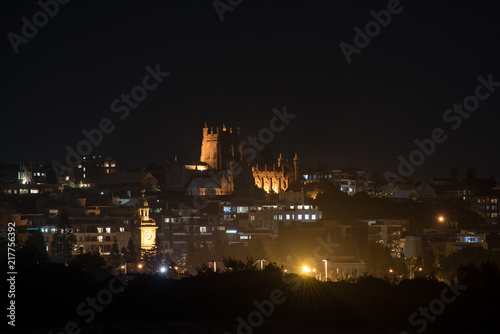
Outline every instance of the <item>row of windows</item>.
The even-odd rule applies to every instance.
[[[482,204],[480,203],[485,203],[498,204],[498,200],[497,198],[494,198],[490,199],[479,199],[478,198],[477,203]]]
[[[310,214],[312,215],[307,214],[301,215],[303,214],[296,214],[298,215],[292,214],[287,214],[285,215],[274,215],[274,220],[283,220],[283,216],[285,216],[285,220],[295,220],[295,216],[297,216],[297,220],[302,220],[304,216],[304,220],[315,220],[317,219],[317,215],[315,214]]]
[[[484,210],[491,210],[496,211],[498,207],[495,205],[490,206],[492,207],[488,206],[481,206],[481,209]]]
[[[105,228],[101,227],[97,227],[97,232],[100,233],[108,233],[117,232],[116,228],[107,227]],[[125,230],[125,228],[123,227],[119,227],[119,232],[124,232]]]

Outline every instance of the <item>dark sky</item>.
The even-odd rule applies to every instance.
[[[23,15],[30,20],[40,8],[36,1],[5,1],[1,12],[3,92],[0,139],[0,162],[64,160],[66,144],[74,148],[83,137],[81,130],[96,128],[102,118],[111,118],[116,127],[93,152],[112,156],[122,165],[145,166],[154,161],[162,162],[176,155],[189,161],[199,160],[203,122],[215,126],[219,121],[229,125],[240,124],[243,136],[254,135],[269,124],[273,109],[287,106],[288,112],[298,116],[268,145],[275,153],[282,152],[287,156],[297,151],[303,162],[310,165],[331,164],[341,167],[352,165],[371,171],[397,171],[398,155],[408,156],[416,147],[413,140],[428,138],[434,128],[442,127],[449,137],[416,171],[415,176],[448,176],[450,168],[458,168],[463,174],[467,166],[474,165],[480,176],[499,175],[500,111],[500,87],[455,131],[443,121],[444,111],[474,93],[480,75],[500,81],[500,6],[497,1],[401,1],[402,13],[392,16],[391,21],[348,65],[338,45],[343,41],[353,45],[355,25],[362,29],[372,18],[369,11],[387,9],[387,1],[269,1],[245,0],[220,21],[211,1],[73,1],[61,6],[59,12],[15,54],[7,36],[9,32],[21,34]],[[141,83],[147,66],[156,67],[171,74],[122,121],[110,109],[111,102]]]

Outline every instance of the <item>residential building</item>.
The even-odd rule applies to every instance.
[[[488,224],[493,225],[498,225],[500,222],[500,195],[492,195],[486,196],[472,196],[470,203],[471,207],[471,211],[478,213]]]
[[[84,156],[81,161],[75,169],[74,174],[75,180],[74,182],[76,187],[95,187],[100,181],[103,176],[115,173],[117,169],[116,168],[116,161],[107,155],[106,157],[99,155],[93,155],[89,156]]]
[[[21,162],[20,167],[18,173],[18,183],[23,185],[30,184],[43,184],[47,183],[47,174],[46,170],[42,164],[38,162]]]

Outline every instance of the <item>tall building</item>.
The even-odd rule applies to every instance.
[[[213,126],[209,129],[206,123],[203,129],[203,135],[200,161],[209,165],[212,169],[219,170],[229,169],[230,160],[242,161],[242,150],[240,136],[240,128],[237,126],[234,132],[232,128],[226,128],[225,124],[219,125],[214,129]]]

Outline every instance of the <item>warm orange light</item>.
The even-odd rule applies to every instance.
[[[438,218],[439,222],[443,222],[444,221],[444,217],[443,216],[439,216]]]
[[[308,266],[304,265],[302,268],[302,272],[305,273],[310,273],[311,271],[311,270]]]
[[[142,264],[139,264],[138,267],[139,269],[143,267]]]

